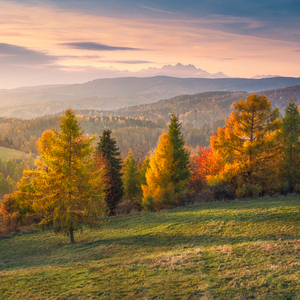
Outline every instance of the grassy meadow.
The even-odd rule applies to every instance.
[[[139,213],[131,215],[111,217],[101,230],[84,230],[75,234],[76,244],[70,245],[68,237],[55,234],[51,231],[26,233],[10,238],[0,240],[0,299],[228,299],[300,299],[300,196],[253,199],[238,201],[201,204],[153,213]]]
[[[3,147],[0,147],[0,159],[3,161],[7,161],[9,158],[14,159],[20,159],[28,157],[28,154],[25,153],[21,151],[16,150]]]

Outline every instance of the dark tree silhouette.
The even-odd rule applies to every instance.
[[[121,176],[121,169],[122,169],[119,149],[116,147],[116,143],[115,139],[111,138],[111,130],[104,130],[95,151],[95,160],[102,156],[106,161],[106,168],[105,181],[107,185],[105,191],[105,199],[107,206],[110,210],[109,214],[114,216],[116,205],[121,199],[123,195],[123,188]]]

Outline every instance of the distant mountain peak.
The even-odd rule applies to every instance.
[[[184,65],[180,63],[175,64],[177,65],[164,65],[162,68],[150,67],[137,72],[138,76],[152,76],[163,75],[176,77],[189,78],[228,78],[228,76],[221,72],[215,73],[210,73],[200,68],[196,68],[193,64]]]

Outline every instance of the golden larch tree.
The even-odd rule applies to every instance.
[[[155,150],[155,154],[150,157],[149,167],[146,172],[146,185],[142,185],[144,200],[150,195],[153,197],[154,207],[155,210],[159,210],[173,207],[177,204],[179,199],[181,195],[176,191],[183,191],[183,187],[186,185],[186,180],[174,181],[174,178],[176,178],[175,169],[174,167],[176,163],[173,154],[174,150],[173,149],[170,141],[166,133],[164,133],[158,142],[157,149]]]
[[[221,180],[230,181],[238,187],[244,187],[245,192],[248,186],[248,196],[252,194],[251,188],[255,187],[256,192],[266,191],[275,188],[276,182],[274,179],[276,172],[276,161],[278,161],[280,145],[277,131],[280,127],[279,110],[277,109],[272,110],[270,101],[263,95],[252,94],[248,96],[246,100],[236,101],[233,105],[233,111],[228,119],[226,119],[226,127],[218,129],[218,135],[211,137],[211,147],[221,158],[225,164],[223,170],[216,176],[210,179],[210,181],[216,180]]]
[[[43,217],[40,224],[43,228],[48,225],[52,225],[56,232],[63,232],[69,234],[71,243],[74,243],[74,231],[82,228],[82,224],[86,224],[90,227],[96,227],[100,226],[99,218],[103,213],[104,207],[104,197],[101,169],[96,169],[92,158],[93,150],[92,143],[93,139],[88,138],[84,138],[83,132],[72,110],[69,109],[61,119],[60,132],[54,130],[54,132],[48,131],[44,132],[38,143],[41,158],[37,161],[38,167],[35,171],[29,171],[26,173],[28,186],[23,186],[21,192],[25,195],[28,190],[33,198],[32,203],[34,210],[40,213]],[[28,192],[26,196],[28,199]]]

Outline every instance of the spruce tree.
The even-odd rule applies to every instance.
[[[184,180],[188,180],[190,176],[189,161],[189,154],[188,150],[184,147],[185,143],[183,136],[181,132],[181,124],[177,116],[174,113],[171,118],[171,121],[168,128],[168,133],[167,135],[171,145],[174,162],[173,166],[174,170],[174,174],[172,180],[176,183]]]
[[[286,108],[284,117],[282,120],[280,135],[282,143],[283,159],[280,165],[280,169],[282,177],[282,181],[284,182],[285,190],[292,192],[294,191],[296,185],[300,183],[300,124],[300,115],[297,107],[292,98]]]
[[[104,130],[95,151],[95,160],[102,156],[106,161],[106,168],[105,177],[107,186],[105,189],[105,199],[110,215],[114,215],[116,206],[120,201],[123,195],[123,187],[121,175],[122,163],[119,150],[116,146],[116,142],[115,139],[111,138],[111,130]]]

